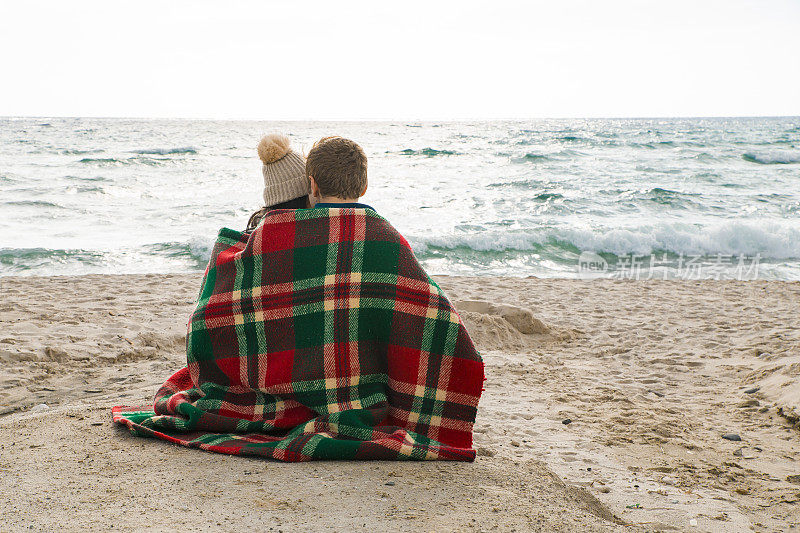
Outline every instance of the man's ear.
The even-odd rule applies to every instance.
[[[320,193],[319,188],[316,182],[312,176],[309,176],[310,184],[310,188],[311,196],[316,198],[320,198]]]
[[[362,197],[366,194],[368,187],[368,181],[367,181],[360,195],[360,197]]]

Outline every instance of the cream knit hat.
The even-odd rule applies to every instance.
[[[259,143],[257,149],[259,156],[263,163],[262,170],[264,181],[264,190],[263,194],[265,205],[269,207],[280,203],[307,195],[310,189],[310,183],[308,178],[305,174],[305,159],[290,148],[290,140],[283,134],[270,134],[263,137]]]

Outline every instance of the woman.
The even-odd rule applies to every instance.
[[[308,195],[309,191],[309,181],[305,173],[305,158],[291,149],[288,137],[282,134],[275,133],[264,136],[259,143],[257,149],[259,156],[263,163],[262,172],[264,179],[264,190],[263,195],[265,206],[258,210],[250,217],[245,232],[250,233],[257,227],[263,218],[269,211],[277,209],[300,209],[310,207]]]

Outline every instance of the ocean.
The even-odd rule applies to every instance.
[[[203,270],[219,227],[243,229],[250,214],[260,207],[263,182],[255,148],[262,134],[275,131],[288,133],[296,149],[307,151],[319,137],[336,134],[358,141],[369,156],[369,190],[364,199],[408,238],[418,258],[431,274],[698,279],[761,279],[800,280],[800,117],[771,118],[581,119],[472,122],[282,122],[55,118],[0,118],[0,275],[67,275],[93,273],[189,272]]]

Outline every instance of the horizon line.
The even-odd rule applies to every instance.
[[[686,119],[728,119],[751,118],[800,118],[800,114],[796,115],[673,115],[651,116],[638,115],[624,116],[556,116],[524,117],[442,118],[400,118],[396,117],[380,118],[283,118],[277,119],[255,118],[180,117],[154,116],[103,116],[85,115],[81,116],[69,115],[0,115],[0,120],[41,119],[72,119],[119,120],[153,120],[200,121],[245,122],[395,122],[440,123],[518,121],[559,120],[627,120]]]

